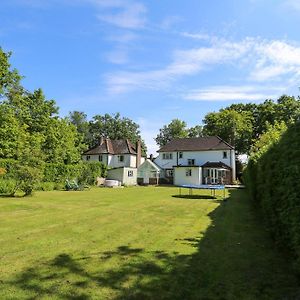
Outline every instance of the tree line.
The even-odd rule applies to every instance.
[[[236,151],[240,154],[248,154],[258,137],[265,133],[270,125],[274,125],[279,122],[283,122],[288,126],[294,124],[300,117],[300,99],[293,96],[284,95],[275,101],[269,99],[260,104],[252,103],[245,103],[233,104],[216,112],[212,112],[207,114],[201,124],[194,127],[188,128],[186,122],[178,119],[172,120],[169,124],[164,126],[160,130],[155,140],[160,147],[164,145],[174,138],[181,138],[205,136],[213,136],[217,135],[235,147]]]
[[[147,150],[141,135],[139,124],[126,117],[122,117],[119,113],[111,114],[95,115],[89,121],[85,112],[73,111],[66,117],[59,117],[59,108],[54,100],[46,98],[41,88],[32,92],[23,87],[21,83],[22,77],[17,70],[12,67],[9,61],[11,54],[0,49],[0,160],[12,160],[16,170],[14,177],[23,179],[19,182],[32,181],[36,178],[47,180],[47,176],[53,180],[62,180],[58,173],[70,176],[72,167],[81,163],[81,154],[86,150],[98,144],[100,136],[116,139],[128,139],[134,143],[141,139],[144,155]],[[287,126],[299,119],[300,111],[300,101],[294,97],[284,95],[276,101],[267,100],[260,104],[248,103],[233,104],[216,112],[207,113],[203,121],[199,120],[199,125],[188,128],[185,121],[175,119],[160,129],[155,141],[160,147],[174,138],[195,137],[217,135],[236,147],[237,153],[249,153],[254,141],[267,130],[268,126],[273,125],[277,122],[284,122]],[[55,171],[50,177],[49,170],[55,170],[48,164],[57,166]],[[45,163],[49,169],[45,174]],[[7,166],[7,162],[3,162],[2,166]],[[63,171],[63,166],[67,166]],[[78,170],[74,173],[78,174]]]

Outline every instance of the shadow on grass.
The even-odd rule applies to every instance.
[[[208,215],[212,222],[206,232],[200,233],[198,237],[191,237],[175,240],[175,242],[188,244],[196,250],[192,255],[181,255],[177,253],[168,253],[164,251],[150,251],[140,248],[134,248],[124,245],[112,251],[103,252],[75,258],[66,252],[56,256],[53,260],[34,266],[17,275],[13,280],[4,284],[9,288],[18,288],[30,295],[29,299],[37,299],[45,297],[52,297],[56,299],[144,299],[169,299],[244,300],[264,299],[277,300],[292,300],[300,299],[299,281],[292,271],[284,255],[274,250],[274,246],[246,199],[244,191],[232,191],[229,202],[221,202],[217,209]]]
[[[206,195],[173,195],[172,197],[176,198],[189,199],[217,199],[217,197]]]

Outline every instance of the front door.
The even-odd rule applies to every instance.
[[[209,175],[211,184],[217,184],[218,182],[218,170],[214,168],[210,168],[212,169],[209,169]]]

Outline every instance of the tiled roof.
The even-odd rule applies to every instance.
[[[203,165],[200,167],[205,168],[217,168],[226,169],[230,170],[232,168],[230,167],[224,163],[220,161],[218,162],[208,162],[210,161],[207,162]]]
[[[90,155],[105,154],[109,153],[110,154],[137,154],[136,149],[136,148],[130,141],[126,139],[118,140],[112,140],[108,139],[104,138],[106,139],[102,139],[102,143],[90,149],[83,153],[85,155]]]
[[[221,150],[230,150],[235,148],[217,136],[212,136],[210,137],[188,138],[179,138],[171,140],[169,143],[159,149],[158,152],[183,151],[188,151]]]

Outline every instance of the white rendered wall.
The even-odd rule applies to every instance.
[[[137,169],[135,168],[127,168],[125,167],[123,168],[109,169],[108,172],[107,179],[116,180],[120,181],[122,184],[131,185],[136,185],[137,183]],[[133,174],[133,176],[128,176],[128,171],[131,171]]]
[[[174,185],[201,185],[202,183],[202,169],[199,167],[175,167],[174,170]],[[186,176],[186,171],[189,169],[191,169],[192,174],[191,175],[193,176]]]
[[[201,166],[202,165],[209,161],[212,162],[217,162],[221,161],[232,168],[235,168],[235,161],[233,158],[234,154],[234,150],[212,150],[210,151],[182,151],[183,157],[178,159],[178,165],[188,165],[188,159],[195,159],[195,165]],[[155,158],[155,163],[164,169],[171,169],[172,167],[177,165],[177,152],[172,152],[172,160],[168,160],[162,159],[163,155],[163,152],[160,152],[157,158]],[[223,157],[223,152],[225,151],[227,152],[227,157],[225,160]],[[233,154],[229,155],[231,151]]]
[[[83,161],[98,162],[100,162],[106,165],[107,165],[108,159],[108,154],[102,154],[102,161],[99,161],[99,154],[95,155],[90,155],[89,154],[90,158],[91,159],[87,160],[87,155],[83,155],[82,158]]]

